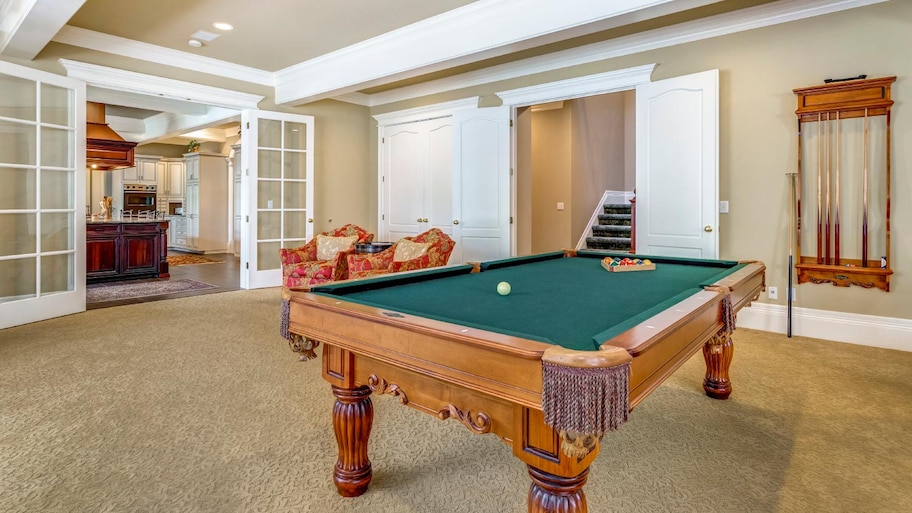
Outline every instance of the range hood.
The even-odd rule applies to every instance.
[[[86,166],[95,170],[112,170],[130,167],[134,166],[134,147],[138,144],[126,141],[107,125],[105,118],[105,104],[91,102],[87,102],[86,117]]]

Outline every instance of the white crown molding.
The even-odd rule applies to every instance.
[[[782,0],[780,1],[623,37],[539,56],[400,88],[371,95],[370,106],[377,106],[445,92],[609,59],[642,52],[779,24],[884,2],[889,0]]]
[[[263,96],[246,93],[144,74],[63,59],[59,59],[60,64],[67,70],[67,76],[85,81],[89,86],[148,95],[158,96],[230,109],[255,109],[258,103],[263,100]]]
[[[912,351],[912,320],[793,307],[792,330],[793,335],[874,347],[907,351]],[[744,308],[738,313],[737,326],[746,328],[783,334],[787,332],[787,307],[780,305],[755,302],[748,308]]]
[[[275,86],[274,74],[270,72],[167,48],[72,26],[66,25],[51,39],[56,42],[145,61],[238,80],[261,85]]]
[[[144,95],[89,86],[86,93],[87,101],[154,111],[178,112],[185,115],[202,115],[208,111],[208,106],[206,105],[156,96]]]
[[[450,116],[452,115],[454,111],[478,107],[479,96],[468,98],[409,109],[375,115],[373,116],[377,121],[380,127]]]
[[[86,0],[0,0],[0,53],[19,59],[32,60],[41,51],[83,4]]]
[[[584,1],[570,2],[551,0],[481,0],[281,70],[276,73],[276,103],[299,104],[330,95],[336,96],[364,87],[446,68],[453,65],[453,61],[476,55],[480,58],[525,48],[538,38],[631,13],[673,3],[667,0]]]
[[[648,83],[656,64],[650,64],[641,66],[592,75],[495,93],[503,100],[503,104],[518,107],[547,102],[570,99],[631,89],[640,84]]]

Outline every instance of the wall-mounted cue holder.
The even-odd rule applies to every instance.
[[[890,248],[891,154],[890,116],[893,103],[890,88],[896,77],[842,81],[794,90],[798,101],[798,167],[795,193],[797,217],[795,224],[798,260],[795,266],[799,283],[828,283],[839,286],[853,285],[889,291],[889,279],[892,274]]]

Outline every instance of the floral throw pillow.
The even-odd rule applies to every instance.
[[[407,239],[402,239],[397,243],[393,260],[395,262],[403,262],[415,259],[420,257],[426,255],[430,246],[430,243],[417,243]]]
[[[359,236],[355,235],[346,237],[333,237],[320,234],[317,237],[317,260],[333,260],[339,252],[351,249],[354,245]]]

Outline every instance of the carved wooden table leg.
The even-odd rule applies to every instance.
[[[367,453],[369,436],[372,427],[373,413],[372,402],[370,398],[371,390],[366,386],[351,389],[331,386],[336,400],[333,410],[333,425],[338,447],[338,459],[334,467],[333,479],[339,494],[345,497],[354,497],[363,494],[368,488],[372,475],[371,464]]]
[[[554,475],[531,466],[527,465],[532,482],[528,496],[528,513],[586,513],[588,509],[587,502],[582,489],[587,480],[589,469],[587,468],[580,474],[574,477],[563,477]]]
[[[727,399],[733,390],[729,376],[729,370],[733,355],[733,343],[729,333],[722,329],[704,344],[703,353],[706,365],[706,375],[703,383],[703,387],[707,395],[716,399]]]

